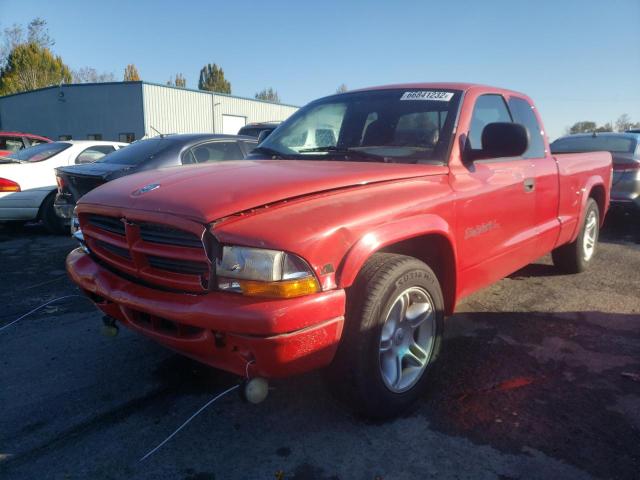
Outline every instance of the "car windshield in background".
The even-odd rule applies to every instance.
[[[633,153],[636,147],[636,140],[632,138],[622,136],[604,135],[599,135],[582,136],[561,138],[553,142],[550,146],[552,153],[574,153],[596,151],[607,151],[613,153]]]
[[[395,89],[347,93],[318,100],[302,108],[276,130],[258,147],[258,151],[286,159],[326,159],[368,161],[385,161],[403,163],[444,162],[448,151],[461,95],[461,91],[432,89]]]
[[[137,165],[145,161],[172,146],[173,142],[165,138],[158,137],[139,141],[115,151],[99,159],[96,163],[101,163],[127,165]]]
[[[16,160],[20,162],[37,162],[45,160],[65,150],[71,146],[71,144],[62,142],[56,142],[54,143],[44,143],[18,151],[8,156],[8,158]]]

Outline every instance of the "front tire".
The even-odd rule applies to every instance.
[[[577,239],[572,243],[559,247],[551,252],[554,265],[563,272],[573,274],[585,271],[591,263],[595,255],[599,236],[599,232],[600,218],[598,205],[593,198],[588,198],[586,206],[583,221]]]
[[[422,395],[428,382],[428,373],[438,355],[443,331],[444,305],[441,289],[435,274],[426,264],[412,257],[387,253],[377,253],[365,264],[348,293],[345,326],[340,346],[330,371],[333,385],[356,412],[375,418],[386,418],[395,416],[405,410]]]

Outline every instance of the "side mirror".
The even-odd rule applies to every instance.
[[[517,157],[524,154],[528,148],[529,144],[529,135],[527,130],[522,124],[501,122],[487,124],[483,129],[481,138],[482,148],[480,155],[484,158]]]
[[[258,138],[258,144],[259,144],[263,141],[271,134],[272,130],[263,130],[259,133]]]

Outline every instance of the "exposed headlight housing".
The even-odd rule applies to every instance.
[[[282,251],[236,246],[224,246],[222,250],[222,258],[217,261],[216,267],[218,286],[220,290],[240,293],[244,295],[274,298],[291,298],[316,293],[321,290],[319,283],[310,266],[298,256]]]

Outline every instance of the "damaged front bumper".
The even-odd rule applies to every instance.
[[[223,292],[212,292],[201,294],[191,294],[158,290],[121,277],[94,260],[87,252],[80,248],[73,251],[68,255],[66,263],[69,275],[104,313],[131,329],[139,332],[173,350],[214,367],[240,375],[250,374],[269,378],[291,376],[328,365],[334,357],[342,332],[345,308],[345,290],[334,290],[291,299],[264,299]]]

